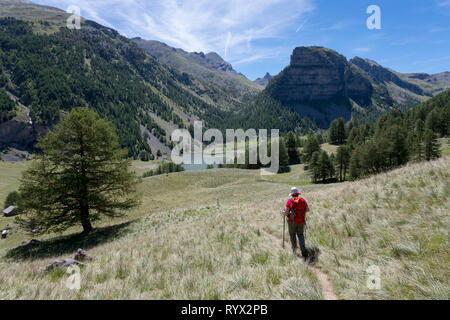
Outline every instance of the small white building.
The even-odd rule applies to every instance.
[[[17,207],[15,206],[9,206],[9,207],[3,210],[3,216],[8,217],[12,216],[17,215]]]

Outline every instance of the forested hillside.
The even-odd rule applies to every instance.
[[[142,150],[150,151],[149,145],[143,138],[140,125],[144,125],[151,133],[166,143],[165,131],[149,116],[150,112],[159,118],[176,126],[188,126],[189,118],[182,119],[174,109],[182,110],[186,114],[197,114],[201,116],[213,107],[185,89],[179,81],[182,75],[161,65],[155,59],[140,49],[131,41],[119,35],[116,31],[99,25],[91,21],[85,21],[81,30],[71,30],[63,27],[52,33],[53,26],[49,24],[18,20],[13,18],[2,18],[0,22],[0,62],[1,86],[19,98],[23,104],[30,107],[30,115],[33,123],[50,128],[68,111],[77,106],[88,106],[113,122],[119,135],[121,145],[128,148],[130,156],[137,156]],[[10,106],[2,104],[2,120],[11,118],[12,114]]]
[[[236,110],[240,108],[242,104],[252,99],[258,92],[262,90],[262,86],[252,82],[242,75],[235,71],[231,65],[225,61],[215,52],[210,52],[206,54],[202,52],[189,52],[171,47],[161,42],[152,40],[144,40],[140,38],[134,38],[133,41],[140,47],[152,55],[160,62],[182,73],[182,79],[179,80],[188,88],[210,103],[223,110]]]
[[[15,104],[6,93],[4,89],[0,89],[0,124],[9,120],[13,118],[15,114]],[[1,77],[0,79],[0,87],[2,82]]]
[[[333,121],[328,131],[328,141],[332,144],[338,146],[336,152],[329,156],[320,146],[317,135],[310,133],[304,144],[303,153],[303,159],[308,165],[313,182],[323,182],[337,180],[356,179],[379,173],[404,165],[408,162],[415,162],[435,159],[441,156],[439,138],[448,137],[450,129],[450,89],[410,110],[404,112],[396,110],[383,114],[375,124],[367,123],[361,126],[356,119],[345,125],[342,118]]]
[[[86,105],[113,122],[123,147],[127,147],[129,156],[147,159],[150,153],[157,154],[170,151],[169,133],[176,128],[189,128],[194,120],[204,120],[204,126],[224,130],[228,128],[278,128],[282,134],[292,131],[304,135],[310,130],[326,129],[333,120],[343,116],[345,122],[358,118],[360,124],[375,123],[379,116],[391,110],[405,110],[447,88],[450,84],[447,73],[433,75],[421,74],[398,74],[366,59],[355,58],[350,61],[333,50],[321,47],[300,47],[295,49],[289,66],[271,80],[265,90],[239,74],[225,61],[216,54],[189,53],[155,41],[129,40],[114,30],[83,19],[81,30],[70,30],[65,26],[66,13],[58,9],[29,3],[0,1],[0,118],[1,132],[15,132],[26,140],[24,136],[44,132],[53,126],[72,108]],[[26,125],[8,125],[19,110]],[[13,100],[18,100],[23,106],[15,109]],[[6,137],[0,148],[9,146]],[[31,144],[27,143],[20,147],[28,149]],[[141,49],[135,42],[148,51]]]
[[[236,117],[243,123],[248,123],[256,127],[260,126],[267,127],[266,117],[270,114],[272,123],[281,123],[279,127],[283,132],[291,130],[302,134],[309,129],[319,128],[326,129],[333,120],[342,117],[346,123],[353,119],[358,119],[360,123],[375,123],[381,115],[392,110],[407,110],[443,91],[450,87],[450,81],[445,77],[446,73],[432,75],[422,74],[419,79],[413,75],[400,74],[385,68],[373,61],[356,57],[349,61],[342,55],[335,51],[328,48],[314,47],[297,47],[291,56],[291,63],[279,74],[271,79],[264,91],[253,101],[245,105]],[[254,104],[258,100],[258,107]]]

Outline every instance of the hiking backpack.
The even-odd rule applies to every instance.
[[[299,197],[296,197],[291,199],[291,203],[290,207],[291,211],[291,217],[293,222],[296,223],[303,223],[305,222],[305,218],[307,206],[306,202],[303,198]]]

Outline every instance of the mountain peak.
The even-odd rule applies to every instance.
[[[264,87],[267,86],[267,85],[273,77],[269,72],[266,72],[265,76],[262,78],[258,78],[255,80],[253,82]]]
[[[356,56],[350,60],[351,63],[356,64],[361,63],[368,64],[370,66],[382,66],[375,61],[370,59],[358,57],[359,56]]]
[[[316,66],[327,64],[331,64],[336,65],[340,64],[344,64],[348,61],[344,56],[335,51],[331,49],[319,46],[311,46],[307,47],[304,46],[300,47],[296,47],[293,52],[291,56],[291,61],[290,66],[293,67]]]

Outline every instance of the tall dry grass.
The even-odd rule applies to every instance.
[[[97,246],[88,252],[96,258],[81,271],[81,290],[73,291],[66,288],[67,275],[63,272],[42,273],[38,270],[55,259],[55,257],[30,261],[0,262],[0,298],[5,299],[322,299],[319,283],[307,266],[266,239],[249,221],[251,217],[244,215],[240,206],[223,208],[204,208],[196,210],[180,211],[148,216],[137,221],[129,226],[125,236],[108,244]]]
[[[281,247],[281,242],[260,231],[261,227],[280,239],[282,227],[281,211],[293,180],[286,175],[265,180],[255,172],[231,169],[217,169],[200,172],[186,172],[145,179],[140,189],[145,195],[143,207],[130,214],[131,218],[142,216],[105,241],[86,249],[96,259],[86,265],[81,275],[81,291],[72,291],[65,287],[67,276],[64,272],[42,273],[38,270],[59,257],[67,257],[74,253],[52,255],[32,260],[0,260],[0,298],[5,299],[310,299],[322,299],[321,286],[309,267]],[[300,190],[311,206],[306,233],[307,245],[320,247],[321,252],[317,265],[328,274],[340,298],[351,299],[449,299],[450,259],[448,240],[449,216],[449,157],[432,162],[415,164],[361,181],[329,185],[307,185]],[[381,290],[371,290],[366,287],[367,269],[372,264],[381,268]]]
[[[304,194],[311,206],[306,234],[309,244],[318,246],[322,252],[318,264],[328,272],[341,298],[350,299],[448,299],[450,292],[450,251],[448,234],[450,223],[450,157],[431,162],[406,165],[406,167],[360,181],[342,184],[320,189],[306,189]],[[367,268],[372,265],[379,266],[381,273],[381,290],[369,290],[366,283],[368,277]],[[281,222],[275,219],[269,229],[276,233],[281,227]]]

